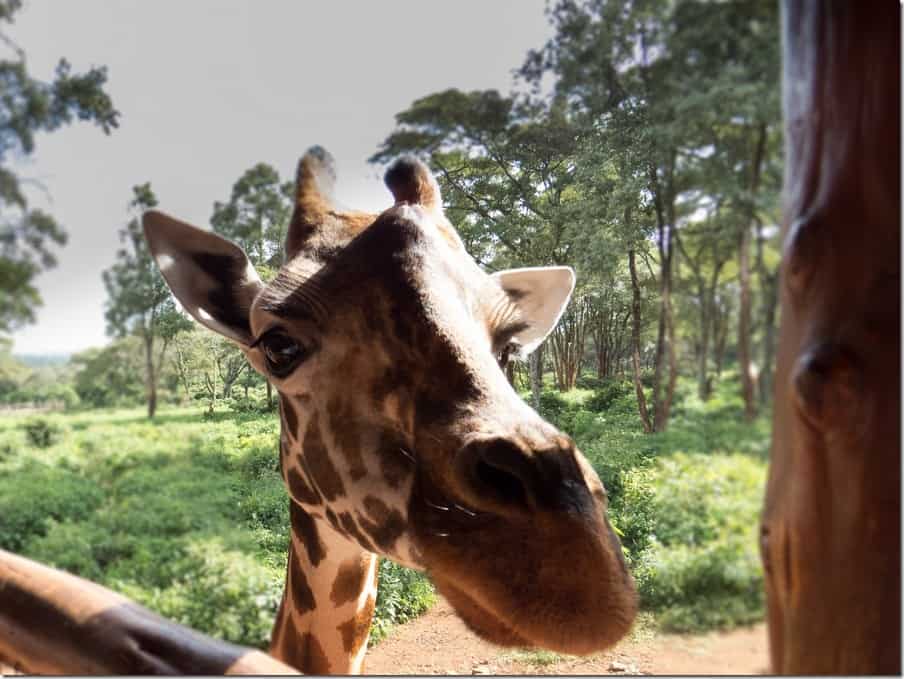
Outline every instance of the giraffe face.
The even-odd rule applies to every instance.
[[[606,518],[606,496],[600,480],[570,439],[537,415],[508,384],[501,366],[507,356],[532,350],[553,327],[573,287],[573,272],[563,267],[486,274],[469,256],[439,207],[439,188],[424,166],[412,160],[399,161],[386,175],[397,204],[378,216],[341,212],[332,207],[329,191],[333,175],[328,156],[315,149],[300,163],[296,210],[287,241],[288,260],[273,281],[263,286],[236,246],[155,213],[145,219],[150,246],[177,297],[199,321],[239,342],[253,367],[269,378],[280,393],[282,470],[291,497],[311,515],[368,550],[428,572],[465,622],[483,637],[504,645],[541,646],[564,652],[586,653],[611,645],[627,632],[636,611],[636,595],[616,538]]]

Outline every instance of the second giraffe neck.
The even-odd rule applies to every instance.
[[[317,674],[359,674],[362,670],[376,597],[377,559],[375,554],[365,551],[338,533],[324,520],[312,516],[294,502],[290,502],[291,534],[285,589],[272,634],[270,653],[304,673]]]

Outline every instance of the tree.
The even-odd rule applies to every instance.
[[[188,319],[176,309],[171,293],[149,251],[140,224],[140,213],[157,205],[157,200],[148,182],[134,187],[129,208],[135,215],[119,233],[124,247],[117,252],[117,262],[102,274],[108,297],[105,313],[108,334],[118,337],[135,335],[141,339],[144,350],[144,368],[148,417],[153,418],[157,408],[157,384],[169,344],[176,333],[190,326]]]
[[[530,52],[520,72],[527,83],[537,86],[548,72],[556,77],[553,100],[567,102],[575,126],[589,142],[577,163],[600,168],[608,160],[617,175],[618,191],[607,200],[610,213],[627,227],[621,241],[635,259],[644,258],[655,264],[659,303],[653,377],[653,430],[660,431],[667,426],[678,368],[674,310],[676,253],[683,229],[695,212],[723,201],[732,212],[731,225],[737,227],[737,251],[745,253],[747,230],[763,202],[763,180],[778,139],[776,9],[772,4],[749,1],[726,4],[656,0],[560,0],[549,11],[556,35],[541,49]],[[741,331],[745,342],[749,341],[749,286],[741,285]]]
[[[274,168],[266,163],[259,163],[243,173],[233,186],[230,199],[227,203],[215,202],[211,222],[214,231],[232,240],[241,246],[264,281],[272,279],[284,261],[285,255],[285,240],[294,202],[294,188],[292,182],[283,182]],[[232,366],[223,373],[225,390],[229,392],[234,381],[239,375],[233,366],[244,364],[241,353],[235,346],[224,346],[223,367]],[[266,381],[268,405],[273,408],[272,385]],[[256,381],[257,377],[247,378]]]
[[[9,333],[16,327],[34,320],[34,310],[42,301],[33,280],[40,272],[55,265],[54,247],[66,244],[66,233],[51,215],[29,206],[24,186],[35,181],[21,177],[9,167],[12,159],[30,155],[35,149],[35,135],[40,132],[52,132],[78,119],[95,123],[107,134],[117,127],[119,116],[104,88],[107,76],[104,67],[93,68],[82,74],[73,73],[70,65],[64,58],[58,63],[53,82],[41,82],[28,74],[24,52],[2,30],[3,23],[10,23],[22,4],[20,0],[0,0],[0,42],[13,53],[14,57],[0,60],[0,333]]]
[[[213,230],[241,246],[264,280],[269,280],[283,263],[286,233],[293,206],[293,186],[291,182],[282,182],[277,171],[269,164],[259,163],[243,173],[233,186],[230,199],[225,203],[215,202],[211,219]]]
[[[130,336],[115,340],[105,347],[88,349],[71,357],[71,363],[75,371],[74,380],[74,389],[82,403],[95,407],[108,407],[120,405],[131,405],[139,403],[145,394],[142,388],[144,373],[143,347],[139,337]]]
[[[574,263],[575,251],[573,237],[581,228],[580,197],[574,192],[574,160],[577,138],[561,107],[549,107],[526,100],[502,96],[496,90],[468,92],[450,89],[417,99],[408,109],[396,115],[397,129],[383,142],[371,162],[383,162],[405,152],[424,155],[435,172],[443,194],[446,215],[455,223],[470,254],[491,271],[514,266],[533,266]],[[545,343],[530,355],[529,368],[534,406],[538,405]],[[565,356],[560,351],[553,358]]]

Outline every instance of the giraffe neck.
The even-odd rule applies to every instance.
[[[377,559],[375,554],[365,551],[337,532],[325,521],[313,516],[291,500],[290,509],[292,528],[284,593],[273,630],[270,649],[272,655],[307,674],[361,674],[376,597]]]

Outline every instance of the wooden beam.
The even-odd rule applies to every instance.
[[[25,673],[56,674],[176,674],[187,675],[250,674],[299,674],[295,670],[260,651],[219,641],[166,619],[114,592],[94,583],[7,552],[0,549],[0,668],[5,664]]]
[[[901,670],[900,577],[900,345],[900,9],[897,2],[785,0],[783,6],[784,92],[786,155],[784,246],[781,288],[781,325],[776,368],[772,455],[762,527],[762,553],[765,565],[771,661],[776,674],[899,674]]]

